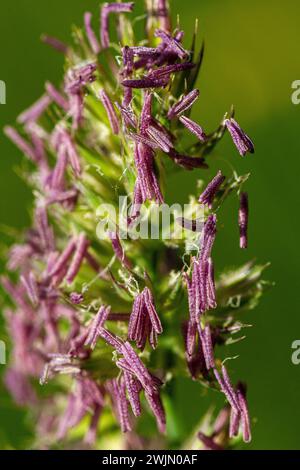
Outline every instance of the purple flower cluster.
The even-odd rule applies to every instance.
[[[226,397],[231,407],[230,426],[230,438],[238,435],[240,424],[242,428],[243,438],[245,442],[251,442],[251,435],[250,422],[247,402],[246,397],[246,392],[245,388],[242,384],[238,384],[236,391],[234,388],[229,377],[226,367],[223,364],[222,369],[222,376],[215,368],[214,373],[216,378],[220,386],[222,391]]]
[[[188,291],[189,308],[190,314],[186,336],[186,352],[188,363],[192,362],[194,354],[199,352],[197,344],[197,337],[200,344],[199,344],[207,370],[211,369],[214,365],[213,349],[211,333],[209,325],[202,327],[202,318],[204,313],[211,309],[216,308],[216,300],[214,274],[213,263],[211,257],[211,252],[216,234],[216,217],[210,215],[204,226],[202,235],[201,250],[200,254],[198,258],[193,258],[193,269],[191,279],[186,273],[185,278]]]
[[[134,403],[132,408],[135,413],[139,410],[139,394],[141,390],[144,390],[145,396],[150,407],[157,421],[158,428],[161,433],[165,433],[166,419],[165,413],[160,396],[159,389],[162,384],[158,378],[149,373],[149,372],[141,360],[132,347],[129,342],[121,344],[121,349],[120,351],[123,357],[117,361],[118,367],[134,379],[134,390],[133,392],[132,381],[125,381],[125,386],[128,392],[130,398],[130,402]]]
[[[85,345],[94,349],[99,338],[101,338],[114,348],[118,357],[116,364],[122,372],[122,376],[118,379],[111,380],[106,383],[105,387],[111,398],[114,411],[123,432],[131,431],[132,427],[128,406],[129,402],[133,413],[137,418],[141,413],[140,394],[143,389],[149,406],[157,420],[158,427],[161,433],[165,433],[166,418],[159,391],[162,384],[160,380],[149,372],[129,342],[123,341],[105,328],[105,323],[109,318],[110,308],[101,307],[94,319],[82,336],[82,341],[85,341]],[[152,294],[148,288],[146,288],[139,298],[143,297],[144,306],[147,310],[152,326],[151,335],[156,344],[156,335],[162,333],[162,327],[154,306]],[[141,315],[138,311],[138,317],[137,322],[135,318],[136,312],[136,301],[131,315],[128,335],[130,340],[135,341],[131,337],[134,333],[138,321],[139,323],[140,332],[145,331],[140,321]],[[66,367],[74,367],[70,361],[71,356],[67,356],[66,362]],[[46,366],[48,371],[49,365]]]
[[[90,425],[85,437],[85,441],[88,445],[94,443],[96,438],[99,419],[100,419],[105,403],[105,390],[103,387],[99,387],[95,382],[83,374],[77,374],[74,390],[75,391],[70,394],[66,410],[60,421],[57,435],[60,440],[64,438],[69,430],[79,424],[87,413],[91,413],[92,415]]]
[[[137,348],[143,350],[145,347],[147,339],[148,338],[150,344],[153,349],[156,349],[157,345],[157,335],[162,334],[163,330],[161,323],[154,304],[154,300],[151,291],[146,287],[141,294],[137,295],[136,299],[135,299],[132,312],[130,319],[128,331],[128,337],[130,341],[136,342]]]
[[[134,177],[123,186],[134,193],[129,221],[134,221],[147,201],[164,202],[164,195],[160,185],[158,158],[167,156],[174,164],[189,170],[207,167],[204,152],[199,156],[184,154],[180,136],[184,128],[198,138],[195,148],[202,150],[213,143],[213,135],[207,135],[199,124],[187,116],[201,93],[184,79],[198,67],[182,44],[184,33],[177,28],[173,33],[166,0],[155,0],[149,13],[148,28],[154,17],[154,44],[121,47],[123,65],[120,71],[117,100],[112,86],[106,88],[105,74],[98,63],[98,54],[106,56],[110,47],[109,20],[111,16],[132,12],[134,3],[106,3],[102,8],[100,37],[92,30],[92,13],[86,12],[84,16],[85,37],[83,51],[88,46],[89,53],[79,61],[69,48],[54,38],[44,36],[44,41],[69,57],[62,91],[47,81],[44,95],[31,107],[18,117],[24,133],[8,126],[4,132],[37,167],[37,197],[33,228],[27,232],[24,244],[12,247],[8,266],[11,271],[20,271],[20,283],[14,284],[7,277],[0,280],[16,306],[16,314],[8,309],[5,314],[14,346],[11,365],[6,376],[6,384],[19,404],[40,403],[31,385],[31,380],[40,377],[40,383],[45,384],[57,375],[69,374],[73,381],[65,412],[55,423],[56,434],[60,440],[89,413],[92,418],[85,439],[89,446],[96,440],[99,418],[109,402],[122,431],[127,433],[135,428],[134,418],[142,414],[141,394],[143,394],[162,434],[166,432],[166,418],[161,391],[167,371],[158,371],[162,380],[151,373],[146,366],[147,354],[141,354],[149,344],[150,353],[158,347],[158,336],[168,333],[165,311],[166,299],[159,296],[160,289],[145,271],[144,265],[134,267],[134,255],[120,239],[119,228],[109,234],[108,242],[96,246],[109,254],[110,263],[106,269],[101,268],[102,259],[93,243],[91,223],[92,217],[82,217],[81,209],[89,211],[85,196],[96,183],[91,175],[95,165],[85,165],[84,154],[95,162],[94,152],[89,153],[85,146],[93,146],[93,131],[98,133],[98,127],[91,125],[88,119],[97,121],[100,114],[113,142],[120,142],[120,156],[126,146],[131,153],[131,165],[109,185],[108,194],[115,189],[131,170]],[[208,313],[218,307],[212,253],[217,231],[217,218],[213,210],[215,201],[225,185],[225,177],[220,170],[199,197],[199,204],[206,206],[204,222],[199,230],[198,221],[179,220],[184,226],[199,235],[199,253],[191,258],[191,266],[183,274],[188,293],[189,318],[184,327],[186,364],[194,379],[200,378],[215,385],[217,381],[231,408],[227,407],[211,435],[198,434],[206,448],[217,449],[221,447],[215,439],[228,424],[230,437],[236,436],[241,427],[244,441],[250,441],[251,435],[245,387],[239,383],[235,389],[232,385],[225,366],[218,372],[214,349],[218,339],[218,332]],[[240,154],[255,151],[252,142],[232,118],[224,121]],[[239,213],[240,247],[247,248],[248,195],[241,192]],[[42,127],[41,118],[49,113],[60,117],[51,131]],[[94,369],[99,354],[104,361],[111,352],[114,361],[109,362],[109,372]],[[99,138],[96,149],[104,155],[108,166],[109,146]],[[185,84],[174,97],[169,90],[183,78]],[[91,206],[99,200],[100,184],[91,198]],[[122,282],[117,281],[111,265],[116,262]],[[124,302],[131,313],[114,313]],[[106,298],[113,286],[124,295],[111,294],[111,301]],[[150,271],[154,278],[160,269],[156,266]],[[161,92],[165,95],[164,104],[156,96]],[[86,100],[89,93],[94,94],[91,101]],[[101,282],[105,283],[102,297]]]
[[[249,442],[251,438],[250,422],[245,390],[240,384],[235,391],[232,385],[226,368],[222,365],[222,375],[217,371],[214,353],[215,338],[207,321],[204,316],[209,310],[217,308],[213,263],[211,255],[213,246],[216,236],[216,224],[217,220],[215,215],[210,215],[205,223],[201,237],[201,247],[199,257],[192,260],[193,271],[191,279],[186,272],[184,276],[187,285],[190,316],[185,333],[187,363],[193,379],[200,373],[205,376],[212,369],[223,393],[231,406],[230,430],[229,437],[235,437],[238,433],[241,422],[244,441]],[[216,193],[225,180],[220,171],[200,197],[200,202],[211,207]],[[200,432],[199,436],[206,448],[215,449],[219,446]],[[245,220],[240,214],[240,222]]]

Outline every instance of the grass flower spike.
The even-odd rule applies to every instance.
[[[256,306],[267,286],[262,280],[264,266],[249,262],[230,270],[220,264],[217,254],[226,219],[222,203],[238,194],[240,199],[239,224],[241,248],[246,248],[248,241],[248,194],[243,190],[248,176],[231,172],[221,159],[215,160],[213,151],[227,128],[241,156],[254,151],[253,143],[229,113],[215,130],[205,131],[191,116],[200,93],[195,82],[202,63],[202,53],[196,54],[196,40],[186,45],[180,25],[173,31],[168,2],[163,0],[146,0],[146,16],[134,19],[134,2],[110,2],[101,6],[99,30],[93,23],[98,14],[85,12],[82,28],[74,30],[74,44],[65,45],[55,38],[44,36],[43,41],[65,55],[65,72],[60,85],[46,82],[44,95],[18,118],[16,127],[5,126],[4,133],[27,158],[26,177],[33,191],[32,226],[9,245],[5,276],[1,276],[1,286],[6,293],[4,315],[12,346],[11,356],[5,379],[6,386],[17,403],[26,407],[32,422],[37,424],[34,446],[38,448],[72,447],[84,445],[96,449],[112,441],[120,448],[133,448],[137,439],[147,448],[201,447],[207,449],[227,449],[251,440],[251,423],[244,382],[235,384],[224,364],[232,354],[233,335],[243,328],[241,313]],[[217,417],[207,414],[208,429],[201,429],[203,418],[201,396],[192,405],[199,428],[173,429],[182,413],[174,390],[183,379],[196,381],[207,389],[218,390],[224,401]],[[167,212],[173,173],[192,170],[202,183],[190,190],[193,194],[182,212]],[[146,22],[143,35],[137,40],[143,18]],[[206,170],[217,165],[213,180]],[[233,235],[230,251],[239,250]],[[45,413],[51,414],[51,424],[45,425]],[[197,187],[205,188],[200,196]],[[160,220],[168,220],[167,228]]]

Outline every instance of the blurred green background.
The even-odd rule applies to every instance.
[[[237,247],[236,213],[237,201],[228,204],[216,248],[218,268],[257,257],[260,262],[273,262],[266,276],[276,282],[276,287],[266,295],[259,307],[244,319],[255,326],[247,331],[247,340],[231,347],[228,354],[241,356],[229,365],[235,379],[240,378],[248,382],[251,413],[254,418],[253,440],[249,449],[300,449],[299,427],[300,417],[299,395],[300,385],[300,367],[291,363],[291,343],[300,337],[300,316],[297,298],[299,285],[299,274],[297,244],[300,238],[300,223],[298,219],[298,197],[300,162],[300,141],[299,137],[300,107],[291,103],[291,82],[300,78],[299,39],[300,4],[298,0],[197,0],[173,0],[173,15],[179,12],[182,26],[187,32],[186,46],[189,46],[195,17],[199,18],[200,37],[205,38],[206,50],[204,64],[199,82],[201,97],[194,109],[194,115],[208,131],[214,129],[231,103],[235,105],[237,119],[255,141],[257,154],[241,160],[227,135],[211,159],[211,175],[220,164],[225,170],[224,157],[241,173],[252,172],[248,185],[251,207],[250,245],[248,253],[240,253]],[[69,41],[71,23],[82,24],[83,11],[98,12],[96,0],[50,0],[41,2],[36,0],[1,1],[0,59],[0,79],[7,83],[7,104],[0,107],[0,129],[5,124],[14,122],[16,115],[41,95],[46,78],[57,84],[61,81],[63,61],[61,56],[39,42],[40,33],[45,32]],[[0,222],[20,229],[29,223],[30,193],[13,169],[22,161],[20,154],[0,132]],[[15,408],[4,389],[0,387],[0,448],[10,447],[23,448],[29,445],[31,423],[26,420],[24,411]],[[180,408],[179,425],[188,430],[204,409],[207,402],[198,386],[184,382],[175,387],[174,394]],[[176,189],[176,195],[170,191],[170,198],[184,202],[199,174],[194,173],[174,178],[169,184]],[[137,6],[142,8],[142,0],[137,0]]]

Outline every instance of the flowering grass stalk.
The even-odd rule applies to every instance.
[[[195,82],[202,63],[203,49],[197,57],[194,39],[192,49],[183,44],[183,32],[178,28],[173,31],[167,0],[147,0],[146,36],[137,42],[131,17],[134,3],[109,3],[102,6],[100,18],[100,36],[92,26],[92,13],[84,14],[84,29],[75,29],[75,44],[67,47],[48,35],[43,40],[66,55],[66,73],[61,87],[46,83],[46,94],[18,119],[18,130],[7,126],[4,131],[30,161],[27,177],[34,190],[33,226],[24,235],[23,243],[11,247],[7,266],[10,273],[1,279],[3,287],[8,294],[5,316],[12,343],[11,360],[5,383],[18,404],[27,406],[37,422],[36,447],[107,446],[111,439],[117,439],[120,447],[152,447],[169,448],[186,445],[194,437],[194,446],[212,449],[230,449],[241,440],[251,441],[251,425],[244,383],[234,384],[219,354],[226,358],[227,346],[244,327],[239,314],[255,307],[267,285],[260,279],[265,267],[251,262],[241,267],[221,273],[213,251],[215,240],[221,230],[218,226],[220,210],[227,197],[239,196],[240,206],[237,227],[240,231],[240,247],[246,249],[248,242],[248,194],[241,190],[248,177],[219,172],[212,181],[207,181],[208,156],[227,130],[241,155],[255,151],[252,142],[233,118],[233,112],[227,113],[215,132],[207,133],[189,115],[199,95]],[[206,182],[206,189],[191,200],[190,210],[201,209],[201,218],[177,217],[171,222],[174,232],[180,228],[184,236],[170,240],[137,240],[133,231],[141,214],[149,214],[153,205],[164,203],[168,175],[177,170],[195,170]],[[225,404],[216,420],[211,416],[206,430],[193,428],[187,436],[180,433],[175,445],[173,427],[168,420],[179,412],[171,392],[173,384],[183,376],[223,393]],[[121,217],[117,224],[107,217],[110,226],[105,239],[98,236],[99,206],[110,203],[118,211],[119,196],[127,196],[132,204],[126,218],[127,237],[123,237],[124,221]],[[160,437],[148,421],[155,418]],[[112,21],[116,22],[116,37],[110,27]],[[231,249],[238,248],[238,241],[233,240]],[[193,403],[196,415],[198,403]]]

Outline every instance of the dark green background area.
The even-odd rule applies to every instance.
[[[250,246],[247,253],[242,253],[237,249],[238,237],[236,226],[237,201],[233,200],[224,210],[215,253],[218,264],[217,269],[256,257],[261,262],[271,261],[272,265],[266,274],[277,286],[268,293],[259,307],[243,319],[255,326],[247,331],[247,340],[229,348],[229,356],[241,355],[229,365],[235,378],[248,381],[251,413],[254,418],[252,449],[300,449],[299,423],[300,419],[299,393],[300,385],[300,368],[291,363],[291,343],[300,337],[298,243],[300,236],[300,225],[298,217],[300,156],[299,128],[300,108],[291,103],[291,82],[300,78],[299,37],[300,4],[298,0],[173,0],[173,14],[179,12],[183,28],[187,31],[186,47],[189,46],[195,17],[199,18],[200,36],[205,39],[206,51],[204,64],[199,82],[201,97],[194,109],[193,115],[207,131],[213,130],[231,104],[235,105],[237,119],[254,140],[257,150],[255,155],[241,159],[227,136],[211,158],[211,168],[207,177],[220,166],[229,173],[230,167],[224,163],[224,157],[241,173],[252,172],[247,188],[250,194],[251,211]],[[98,2],[94,0],[13,0],[0,2],[0,79],[7,83],[7,105],[0,107],[0,129],[6,123],[13,123],[17,114],[41,95],[46,78],[57,84],[61,81],[63,61],[62,57],[39,42],[40,33],[47,32],[68,41],[71,23],[81,24],[83,12],[87,9],[98,13]],[[0,133],[0,224],[21,228],[29,223],[30,192],[13,170],[21,161],[20,153]],[[0,448],[11,447],[23,448],[30,440],[30,424],[25,421],[23,411],[15,408],[1,387],[0,408]],[[174,392],[180,404],[179,425],[188,430],[189,422],[204,409],[199,388],[182,383]],[[200,174],[196,172],[174,177],[169,182],[170,198],[184,202]],[[142,0],[136,2],[141,8]]]

